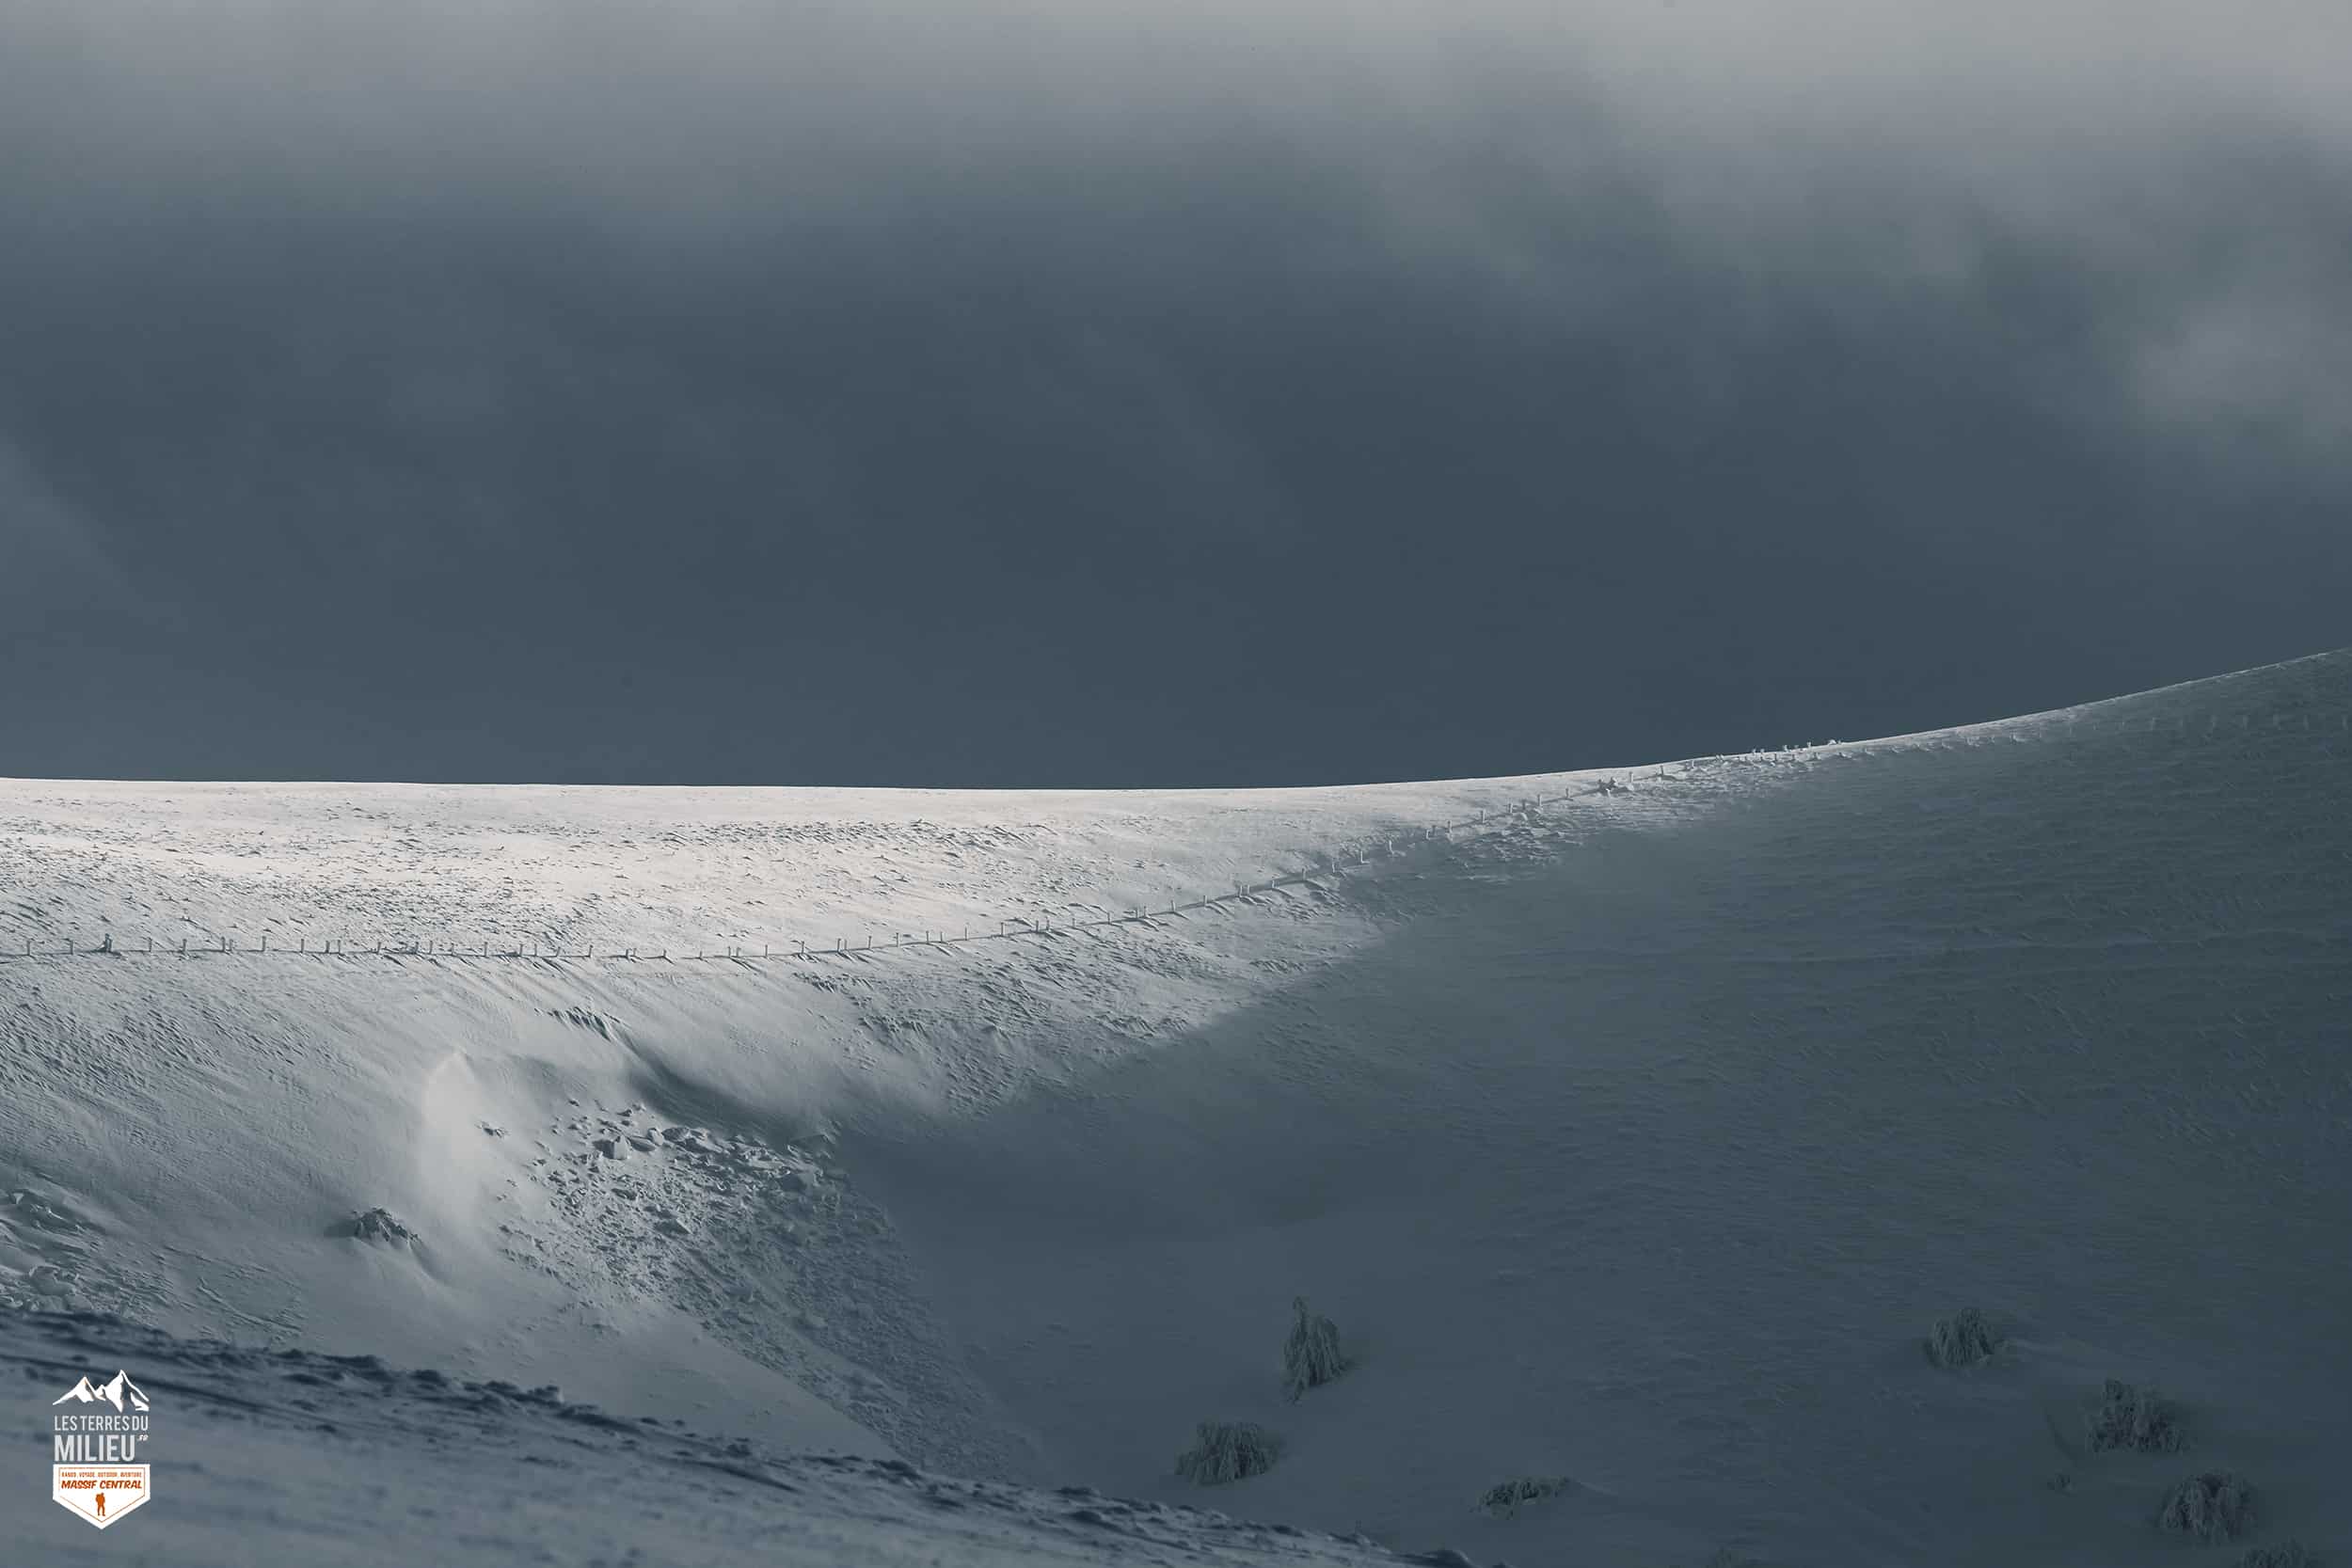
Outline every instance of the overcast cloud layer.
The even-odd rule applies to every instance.
[[[19,4],[0,19],[0,774],[957,784],[1284,783],[1517,772],[1912,729],[2049,706],[2352,642],[2352,114],[2339,93],[2352,11],[2337,3],[1938,5],[1677,0],[1618,6],[505,4]]]

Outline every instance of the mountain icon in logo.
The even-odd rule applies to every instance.
[[[114,1377],[103,1385],[93,1386],[85,1374],[70,1391],[52,1402],[53,1405],[73,1401],[91,1402],[102,1401],[111,1403],[119,1412],[129,1410],[143,1412],[150,1408],[149,1402],[141,1389],[128,1378],[127,1372],[119,1370]]]

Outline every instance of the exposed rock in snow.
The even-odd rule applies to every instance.
[[[1554,1497],[1572,1484],[1568,1477],[1521,1477],[1500,1482],[1486,1489],[1478,1499],[1478,1506],[1501,1517],[1509,1517],[1516,1514],[1521,1506]]]
[[[358,1240],[389,1243],[406,1243],[416,1239],[416,1232],[383,1207],[374,1207],[354,1214],[346,1232]]]

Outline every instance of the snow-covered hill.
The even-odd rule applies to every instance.
[[[792,1453],[652,1418],[628,1419],[542,1388],[389,1367],[375,1358],[183,1340],[99,1314],[0,1314],[0,1386],[44,1386],[89,1356],[122,1350],[165,1371],[154,1510],[102,1537],[58,1509],[10,1499],[7,1560],[54,1564],[139,1563],[188,1568],[298,1561],[310,1568],[453,1562],[547,1562],[584,1566],[734,1562],[905,1568],[946,1562],[982,1568],[1105,1568],[1108,1564],[1186,1562],[1211,1568],[1393,1568],[1397,1558],[1365,1543],[1232,1518],[1217,1509],[1105,1497],[1081,1486],[1042,1490],[927,1473],[904,1461],[835,1453]]]
[[[2165,1487],[2202,1468],[2236,1469],[2257,1488],[2257,1539],[2352,1550],[2352,1352],[2342,1334],[2352,1197],[2352,656],[2337,654],[2049,715],[1883,741],[1544,779],[1294,791],[1093,794],[0,783],[0,1298],[122,1314],[160,1329],[492,1377],[783,1449],[842,1449],[978,1477],[1170,1500],[1488,1562],[2137,1563],[2166,1548],[2153,1523]],[[2186,1452],[2091,1452],[2079,1411],[2109,1376],[2160,1384],[2182,1408]],[[1173,1478],[1173,1458],[1201,1419],[1261,1421],[1287,1444],[1271,1472],[1208,1492]],[[1292,1405],[1276,1359],[1297,1294],[1339,1321],[1355,1370]],[[1975,1304],[2008,1338],[1991,1365],[1940,1370],[1919,1350],[1931,1320]],[[1502,1518],[1473,1506],[1487,1486],[1523,1475],[1570,1483]],[[102,1543],[169,1528],[169,1468],[154,1502]],[[80,1529],[26,1482],[0,1500],[0,1522],[45,1512]],[[626,1537],[659,1560],[705,1558],[635,1521]],[[643,1497],[613,1488],[597,1502],[617,1532]],[[164,1381],[125,1345],[118,1361],[161,1400]],[[437,1560],[506,1560],[490,1536]],[[389,1514],[368,1539],[406,1549]]]

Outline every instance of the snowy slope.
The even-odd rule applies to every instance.
[[[1398,1560],[1368,1544],[1232,1519],[1217,1510],[1104,1497],[1079,1487],[1046,1492],[928,1474],[903,1461],[786,1452],[668,1423],[625,1419],[547,1388],[524,1389],[386,1366],[380,1360],[182,1340],[98,1315],[0,1314],[0,1386],[45,1390],[91,1358],[128,1354],[158,1370],[157,1488],[151,1512],[100,1535],[58,1508],[9,1510],[8,1560],[223,1568],[262,1561],[348,1568],[472,1560],[656,1566],[752,1560],[795,1568],[914,1568],[946,1561],[984,1568],[1189,1562],[1218,1568],[1374,1568]]]
[[[450,1368],[790,1449],[841,1449],[980,1476],[1182,1500],[1416,1549],[1449,1541],[1480,1561],[1939,1563],[2225,1560],[2155,1536],[2160,1490],[2197,1467],[2234,1467],[2257,1486],[2260,1538],[2352,1551],[2352,1354],[2342,1336],[2352,1184],[2352,656],[2334,655],[2076,709],[1933,735],[1582,776],[1307,791],[1075,794],[0,783],[0,1298],[118,1311],[166,1329]],[[2077,1408],[2107,1375],[2159,1382],[2186,1412],[2188,1454],[2089,1453]],[[1172,1455],[1202,1418],[1263,1420],[1290,1444],[1272,1473],[1205,1494],[1170,1476]],[[1280,1401],[1274,1358],[1298,1293],[1338,1320],[1360,1365],[1294,1407]],[[1931,1319],[1974,1303],[2010,1335],[1992,1366],[1939,1371],[1917,1347]],[[1519,1474],[1574,1478],[1565,1494],[1496,1520],[1471,1506],[1486,1485]],[[943,946],[887,947],[897,932],[987,933],[1016,915],[1059,930]],[[328,941],[526,956],[294,952]],[[872,933],[873,952],[757,958]],[[380,1205],[409,1235],[351,1221]]]

